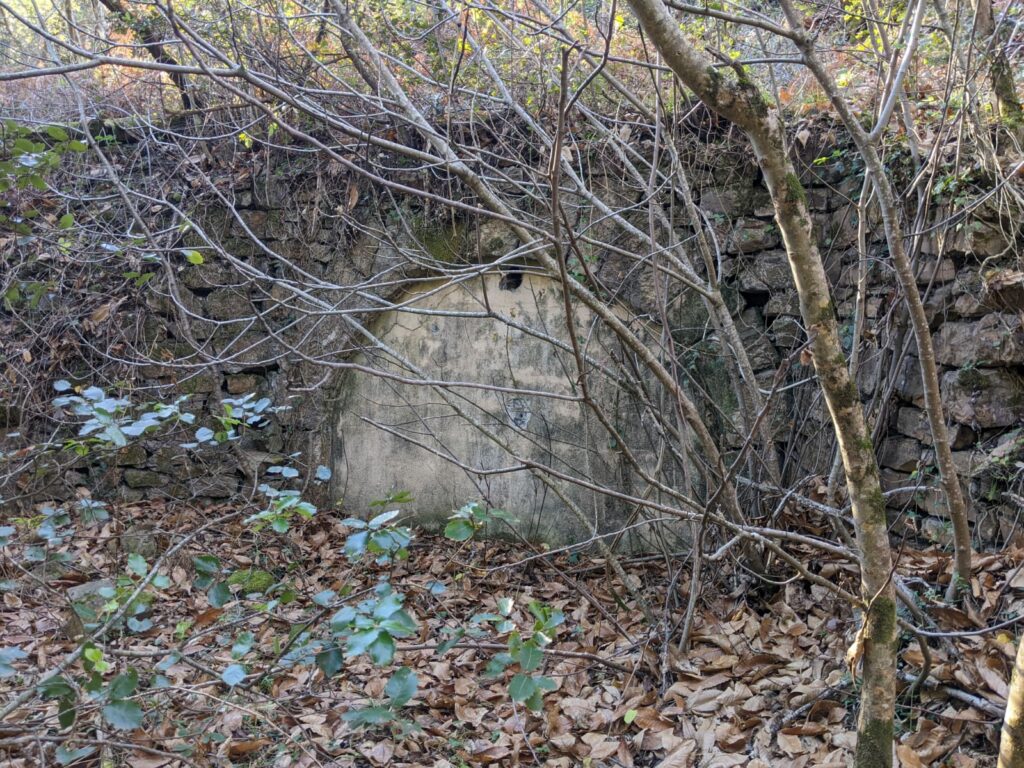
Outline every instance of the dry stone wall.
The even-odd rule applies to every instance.
[[[344,496],[356,507],[391,490],[405,473],[402,462],[421,462],[379,434],[376,443],[392,472],[382,472],[369,454],[343,467],[363,426],[346,428],[346,407],[370,385],[351,382],[354,375],[322,364],[357,360],[361,346],[351,326],[331,316],[289,312],[289,303],[302,302],[278,283],[291,275],[280,254],[326,285],[352,286],[384,272],[399,280],[418,274],[409,252],[440,261],[489,261],[516,246],[496,224],[438,219],[428,211],[353,200],[352,181],[295,173],[269,184],[269,175],[237,185],[230,205],[209,206],[196,217],[202,229],[188,238],[207,255],[203,264],[183,266],[171,280],[154,280],[145,306],[143,353],[150,361],[138,370],[138,392],[189,392],[198,411],[216,410],[221,400],[251,392],[287,406],[265,430],[253,431],[240,443],[200,453],[155,442],[131,446],[106,463],[76,468],[47,486],[51,495],[85,485],[129,500],[165,496],[215,502],[253,490],[259,470],[280,457],[301,452],[306,477],[318,463],[335,467],[339,482],[306,489],[322,505]],[[1003,493],[1018,481],[1024,432],[1024,297],[1019,222],[983,205],[965,217],[938,199],[919,258],[919,280],[933,331],[954,455],[974,503],[978,539],[992,540],[1014,522],[1014,509]],[[840,161],[815,162],[826,150],[803,148],[803,179],[847,342],[852,342],[861,256],[857,238],[864,234],[865,328],[857,380],[869,415],[878,421],[878,454],[893,513],[912,512],[919,531],[940,539],[947,535],[917,366],[881,232],[874,219],[860,223],[856,201],[862,178]],[[768,389],[778,367],[788,358],[793,366],[787,385],[811,377],[796,353],[806,338],[783,247],[763,185],[748,158],[731,156],[695,174],[698,203],[717,248],[724,288],[759,379]],[[833,447],[827,415],[814,382],[785,388],[772,422],[787,481],[813,493],[830,473]],[[691,368],[709,391],[720,393],[719,409],[725,418],[736,417],[736,405],[701,303],[684,291],[673,303],[673,336],[695,350]],[[593,270],[620,300],[642,316],[655,319],[656,286],[616,255],[596,254]],[[350,289],[321,291],[318,300],[332,307],[357,308],[369,300]],[[424,503],[424,515],[443,516],[467,487]],[[259,269],[268,279],[247,277],[229,264],[227,255]],[[511,501],[538,492],[535,480],[529,487],[506,488],[499,496]],[[488,350],[448,340],[467,360]],[[436,342],[427,322],[416,326],[423,344]],[[617,176],[610,171],[602,183],[597,170],[588,178],[613,188]],[[410,355],[420,342],[405,338]],[[550,514],[552,499],[536,507]],[[431,462],[428,477],[442,471]]]

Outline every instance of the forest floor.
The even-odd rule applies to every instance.
[[[0,708],[77,648],[80,629],[71,618],[67,590],[107,578],[129,590],[146,570],[125,552],[126,531],[168,578],[130,630],[119,629],[97,644],[107,664],[103,679],[135,669],[140,683],[121,693],[145,714],[138,728],[124,722],[118,731],[102,713],[112,694],[79,698],[75,725],[61,730],[57,699],[34,698],[0,724],[0,760],[4,765],[257,766],[720,766],[845,766],[851,764],[857,681],[846,661],[858,627],[854,613],[824,588],[796,580],[760,587],[746,574],[719,571],[703,589],[689,651],[675,647],[690,588],[687,566],[670,594],[671,574],[663,557],[623,560],[634,594],[643,596],[658,631],[652,631],[636,601],[602,561],[565,554],[547,557],[505,543],[472,541],[461,544],[418,533],[404,561],[382,566],[351,562],[341,550],[349,529],[325,512],[285,535],[252,532],[239,515],[211,528],[159,562],[159,554],[231,508],[196,509],[150,504],[124,507],[64,543],[72,567],[30,576],[12,564],[21,559],[12,542],[3,561],[0,648],[25,652],[0,658]],[[930,641],[931,679],[915,696],[906,682],[897,717],[898,757],[902,766],[991,766],[1014,648],[1010,629]],[[335,606],[372,589],[383,576],[407,596],[405,608],[417,623],[416,634],[400,639],[393,664],[382,670],[363,656],[347,659],[330,678],[311,656]],[[977,557],[972,605],[964,611],[923,603],[938,630],[972,630],[1015,616],[1024,601],[1023,547]],[[556,683],[536,713],[509,698],[514,666],[492,677],[495,656],[507,650],[512,625],[529,632],[532,600],[565,614],[544,654],[542,672]],[[414,670],[419,689],[390,722],[358,726],[346,714],[387,700],[386,680],[401,664]],[[937,583],[950,564],[948,552],[902,548],[897,573],[914,589]],[[856,593],[857,575],[851,564],[797,551],[817,574]],[[912,682],[924,662],[918,642],[907,634],[901,655],[901,676]],[[210,596],[210,571],[246,574],[224,594]],[[72,688],[89,685],[82,658],[63,673]],[[473,615],[498,614],[508,622],[484,622],[474,631]],[[232,666],[245,672],[238,680],[225,674]],[[436,647],[449,637],[458,643],[446,650]],[[153,537],[140,545],[140,529]]]

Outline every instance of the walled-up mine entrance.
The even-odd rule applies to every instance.
[[[595,489],[623,490],[626,472],[617,446],[584,402],[577,362],[570,344],[562,295],[558,283],[544,276],[519,272],[492,272],[457,282],[431,280],[372,323],[378,348],[360,354],[341,382],[335,417],[333,493],[348,511],[359,514],[383,494],[404,490],[416,499],[410,505],[418,522],[437,523],[468,502],[481,500],[514,516],[516,530],[525,537],[550,543],[577,541],[626,525],[631,509]],[[641,438],[643,431],[638,409],[627,391],[613,380],[619,375],[616,348],[584,309],[575,310],[574,325],[586,362],[587,392],[626,436]],[[634,456],[653,464],[654,453],[640,448]]]

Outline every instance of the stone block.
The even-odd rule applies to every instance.
[[[882,443],[879,462],[882,466],[902,472],[912,472],[918,469],[922,458],[922,445],[912,438],[897,436],[888,438]]]
[[[188,471],[189,459],[184,448],[177,446],[164,446],[154,451],[150,461],[151,467],[161,473],[173,476],[180,476]]]
[[[927,540],[942,547],[950,547],[953,543],[953,530],[949,521],[933,517],[927,517],[922,520],[920,533]]]
[[[1006,369],[961,369],[948,372],[943,376],[941,384],[943,399],[951,418],[959,423],[982,429],[1013,426],[1024,420],[1024,376]]]
[[[215,320],[235,320],[252,316],[253,312],[248,293],[238,288],[217,288],[210,292],[203,301],[205,308],[205,315]]]
[[[920,263],[917,270],[917,282],[921,285],[926,285],[930,283],[945,283],[954,280],[956,276],[956,267],[954,262],[948,258],[934,259]]]
[[[129,488],[137,489],[148,488],[157,488],[165,486],[170,479],[166,476],[153,471],[130,468],[124,471],[124,481]]]
[[[744,254],[753,253],[777,248],[781,242],[779,232],[775,224],[754,219],[739,219],[730,236],[730,250]]]
[[[963,253],[979,261],[999,256],[1007,252],[1012,245],[1015,238],[1014,234],[995,223],[974,219],[964,223],[957,232],[950,245],[951,250]]]
[[[740,260],[737,265],[737,274],[739,287],[742,292],[762,292],[785,290],[793,284],[793,280],[785,251],[780,250],[760,253],[750,258]]]
[[[741,203],[744,196],[738,188],[721,189],[707,188],[700,191],[700,198],[699,207],[706,213],[723,215],[731,218],[741,215],[745,212]]]
[[[752,367],[755,372],[767,369],[774,369],[778,362],[778,356],[765,332],[765,324],[763,316],[758,308],[750,308],[743,312],[737,322],[737,326]]]
[[[806,338],[802,324],[798,318],[786,315],[781,315],[774,318],[769,327],[769,332],[776,346],[783,352],[788,352],[804,342]]]
[[[904,360],[896,379],[895,392],[902,401],[915,404],[920,407],[924,404],[923,386],[918,358],[908,355]]]
[[[949,282],[939,285],[933,285],[926,296],[922,296],[925,310],[931,330],[935,330],[945,323],[954,307],[957,296],[954,283]]]
[[[160,544],[155,527],[151,524],[142,523],[129,526],[119,538],[120,544],[124,552],[131,554],[138,554],[148,559],[154,558],[160,554]]]
[[[866,397],[873,395],[879,383],[880,375],[880,364],[881,360],[879,351],[872,346],[866,349],[861,356],[856,375],[856,382],[859,392]]]
[[[819,187],[806,189],[807,201],[809,209],[813,212],[827,212],[835,209],[840,199],[831,189]]]
[[[827,249],[845,249],[855,247],[857,243],[857,226],[854,206],[847,205],[832,213],[812,213],[811,217],[818,242]]]
[[[795,290],[772,294],[764,308],[764,313],[766,317],[776,317],[782,315],[786,315],[796,317],[800,316],[799,300]]]
[[[226,385],[229,393],[235,395],[240,395],[258,391],[262,378],[252,374],[235,374],[226,376]]]
[[[1024,364],[1024,322],[1019,314],[993,313],[988,314],[973,322],[965,321],[944,323],[934,338],[934,343],[936,358],[940,364],[958,367],[975,363],[982,365],[1011,366]]]
[[[196,370],[183,372],[180,374],[175,388],[182,393],[193,394],[210,393],[220,388],[221,382],[221,378],[212,371]]]
[[[1024,311],[1024,272],[1010,269],[996,269],[987,273],[984,278],[984,292],[985,300],[988,305],[1016,312]]]
[[[224,287],[236,284],[244,280],[235,268],[220,258],[207,254],[204,258],[204,263],[198,265],[188,264],[182,269],[179,279],[182,284],[190,289],[197,289],[201,291]]]
[[[982,470],[988,463],[988,455],[982,450],[970,450],[953,451],[952,456],[954,467],[960,479],[966,481]],[[930,448],[923,453],[923,460],[925,464],[936,466],[936,458],[934,450]]]
[[[913,438],[926,445],[933,445],[931,430],[925,411],[911,407],[900,407],[897,418],[897,430],[902,434]],[[966,448],[974,444],[977,438],[975,432],[967,425],[955,423],[947,424],[947,429],[950,440],[950,447],[955,450]]]
[[[188,483],[189,495],[196,497],[221,498],[230,498],[239,491],[239,478],[231,474],[221,474],[217,476],[196,478]]]
[[[114,457],[114,464],[117,466],[140,466],[145,464],[148,458],[147,450],[141,445],[136,443],[118,450]]]

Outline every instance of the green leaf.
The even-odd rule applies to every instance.
[[[638,710],[634,709],[628,709],[623,718],[623,720],[626,725],[632,724],[636,718],[638,714]]]
[[[58,227],[63,230],[70,229],[74,224],[74,216],[70,213],[66,213],[59,219],[58,223]]]
[[[392,637],[387,632],[381,632],[378,637],[368,648],[368,653],[372,661],[379,666],[384,666],[390,664],[393,660],[396,648],[396,645]]]
[[[212,576],[219,574],[220,570],[220,561],[216,556],[210,555],[201,555],[192,559],[197,574]]]
[[[493,678],[502,676],[509,665],[514,661],[509,653],[498,653],[489,661],[485,668],[485,676]]]
[[[449,521],[444,530],[444,536],[449,539],[455,541],[467,541],[475,534],[475,528],[471,521],[462,518]]]
[[[56,141],[65,142],[69,140],[69,136],[63,128],[55,125],[51,125],[46,128],[47,134]]]
[[[543,651],[532,641],[528,641],[522,645],[517,656],[517,660],[522,671],[527,672],[533,671],[540,667],[543,662]]]
[[[370,707],[362,709],[350,710],[342,715],[342,719],[355,726],[378,725],[392,721],[395,716],[392,710],[384,707]]]
[[[79,140],[73,140],[69,142],[68,146],[72,151],[80,153],[87,151],[87,145],[83,142]]]
[[[557,687],[557,683],[552,678],[543,676],[539,676],[533,679],[539,690],[548,691],[554,691]]]
[[[332,590],[325,590],[318,593],[312,597],[312,601],[317,605],[324,607],[329,606],[337,597],[337,593]]]
[[[94,746],[88,746],[75,749],[66,747],[63,745],[59,745],[56,750],[55,757],[58,764],[63,766],[72,764],[90,755],[98,748]]]
[[[58,704],[58,719],[59,725],[63,728],[69,728],[74,724],[77,715],[76,706],[76,700],[73,695],[59,699]]]
[[[349,536],[346,541],[344,547],[344,553],[351,559],[355,559],[362,555],[366,549],[366,544],[369,536],[369,532],[364,530]]]
[[[120,730],[129,730],[137,728],[141,725],[143,714],[142,709],[135,702],[119,700],[113,701],[102,709],[103,718],[114,728]]]
[[[74,690],[71,686],[70,682],[62,675],[56,675],[46,680],[39,684],[38,689],[40,694],[43,698],[52,699],[62,698],[74,696]]]
[[[247,654],[252,648],[254,641],[254,636],[252,632],[243,632],[238,637],[232,647],[231,652],[232,659],[238,659]]]
[[[16,647],[0,648],[0,678],[10,677],[16,674],[16,670],[11,666],[12,662],[22,659],[27,658],[27,653]]]
[[[341,670],[343,663],[343,656],[341,650],[335,647],[316,653],[315,662],[327,678],[331,677]]]
[[[375,642],[380,634],[380,630],[376,628],[353,633],[348,638],[346,646],[346,657],[350,657],[358,655],[367,651],[371,644]]]
[[[95,667],[103,662],[103,653],[98,647],[91,643],[84,647],[82,654],[84,661],[84,665],[87,672],[92,672]]]
[[[115,677],[110,683],[109,694],[112,699],[125,699],[132,695],[135,691],[138,681],[138,673],[133,669],[129,669],[128,671]]]
[[[373,611],[373,617],[381,619],[385,619],[389,617],[401,608],[403,601],[403,595],[393,592],[386,595],[378,602]]]
[[[403,610],[399,610],[380,623],[380,628],[397,637],[406,637],[415,633],[416,629],[416,623],[408,613]]]
[[[167,589],[171,584],[170,578],[166,575],[162,574],[158,574],[150,582],[152,586],[158,589]]]
[[[540,689],[536,689],[525,701],[526,707],[532,711],[541,711],[543,704],[543,693]]]
[[[187,250],[184,254],[187,261],[194,265],[202,265],[204,262],[204,258],[202,254],[194,250]]]
[[[345,631],[355,619],[358,613],[350,606],[344,606],[331,617],[330,622],[331,631],[336,634]]]
[[[526,701],[536,692],[537,688],[536,684],[533,678],[524,674],[517,674],[513,678],[509,685],[509,694],[513,701],[520,702]]]
[[[380,514],[376,516],[369,521],[368,526],[371,530],[378,530],[395,518],[400,514],[400,510],[392,510]]]
[[[465,634],[465,630],[463,628],[459,628],[451,632],[451,636],[437,647],[437,654],[442,655],[456,646]]]
[[[418,679],[411,669],[407,667],[402,667],[391,677],[385,687],[385,693],[391,699],[393,707],[402,707],[415,696],[418,689]]]
[[[145,632],[149,630],[154,626],[152,621],[149,619],[139,619],[132,617],[127,620],[127,626],[132,632],[139,633]]]
[[[224,582],[217,582],[207,593],[208,600],[211,606],[215,608],[220,608],[231,600],[232,596],[228,585]]]
[[[229,666],[222,672],[221,677],[222,681],[230,687],[234,687],[243,681],[247,674],[245,669],[242,665],[234,664]]]
[[[148,572],[148,565],[144,557],[141,554],[133,553],[128,556],[127,563],[128,570],[139,577],[144,577]]]

